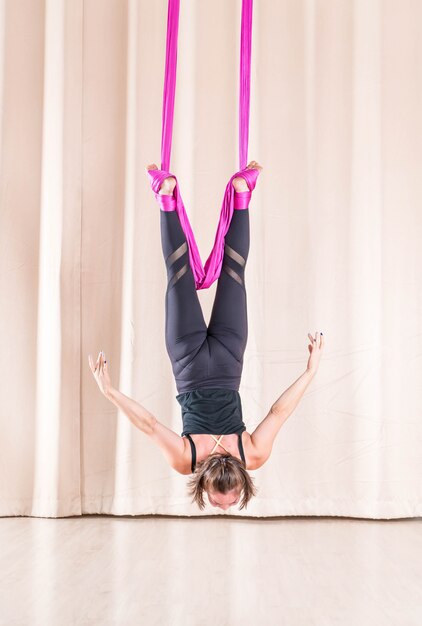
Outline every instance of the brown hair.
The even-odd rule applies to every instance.
[[[205,507],[203,493],[210,490],[224,494],[234,489],[242,490],[242,497],[240,502],[239,509],[243,509],[252,497],[256,495],[257,491],[252,479],[246,469],[244,462],[229,454],[220,454],[216,453],[208,456],[206,459],[198,463],[193,474],[188,482],[188,493],[192,498],[192,502],[196,502],[201,510]]]

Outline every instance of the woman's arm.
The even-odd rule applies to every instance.
[[[307,367],[304,373],[287,389],[282,394],[273,404],[268,414],[260,423],[251,435],[251,441],[254,451],[254,455],[257,460],[256,467],[260,467],[270,456],[275,438],[281,427],[297,406],[318,369],[320,358],[324,344],[324,338],[317,332],[315,340],[309,333],[308,335],[312,343],[308,346],[310,353]]]
[[[251,435],[251,440],[257,462],[256,467],[263,465],[270,456],[275,438],[281,427],[296,407],[313,377],[315,372],[306,370],[276,401],[272,406],[268,414],[259,424]]]
[[[107,364],[102,353],[100,352],[95,368],[90,354],[89,357],[89,364],[100,389],[105,397],[109,400],[124,413],[135,426],[151,438],[162,451],[165,457],[173,469],[183,474],[190,474],[190,451],[186,447],[186,440],[160,422],[144,407],[112,386],[108,371]]]
[[[149,437],[160,448],[171,467],[180,473],[185,474],[190,473],[190,468],[188,467],[186,449],[186,440],[160,422],[145,408],[137,402],[124,394],[117,389],[111,387],[105,395],[114,405],[124,412],[132,423]]]

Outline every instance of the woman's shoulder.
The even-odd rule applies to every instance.
[[[192,455],[191,444],[187,436],[180,436],[183,443],[183,452],[178,458],[176,462],[172,464],[173,469],[175,469],[179,473],[183,475],[187,475],[192,474]]]
[[[263,465],[263,461],[258,452],[254,446],[252,441],[251,434],[245,430],[242,434],[242,442],[246,463],[246,470],[253,470],[257,469]]]
[[[186,437],[181,436],[167,427],[160,421],[156,420],[153,431],[150,436],[153,441],[161,450],[170,466],[178,472],[184,474],[190,473],[190,465],[191,453],[189,443]]]

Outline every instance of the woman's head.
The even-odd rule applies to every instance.
[[[188,489],[193,501],[197,503],[201,510],[205,507],[203,492],[206,492],[211,505],[225,510],[240,501],[239,509],[244,508],[257,491],[252,479],[249,475],[243,462],[230,454],[212,454],[198,464],[188,483]]]

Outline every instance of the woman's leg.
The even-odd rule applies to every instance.
[[[219,340],[238,361],[243,361],[243,355],[246,347],[248,331],[247,314],[247,301],[245,285],[245,267],[249,251],[250,234],[249,221],[249,208],[245,209],[235,209],[232,218],[229,229],[226,235],[222,270],[218,282],[214,303],[208,328],[208,334]]]
[[[167,270],[168,282],[165,299],[165,337],[167,350],[172,362],[175,373],[179,371],[180,367],[191,361],[206,339],[207,333],[207,328],[197,293],[193,274],[189,260],[188,245],[176,211],[164,211],[160,208],[160,221],[162,248]]]

